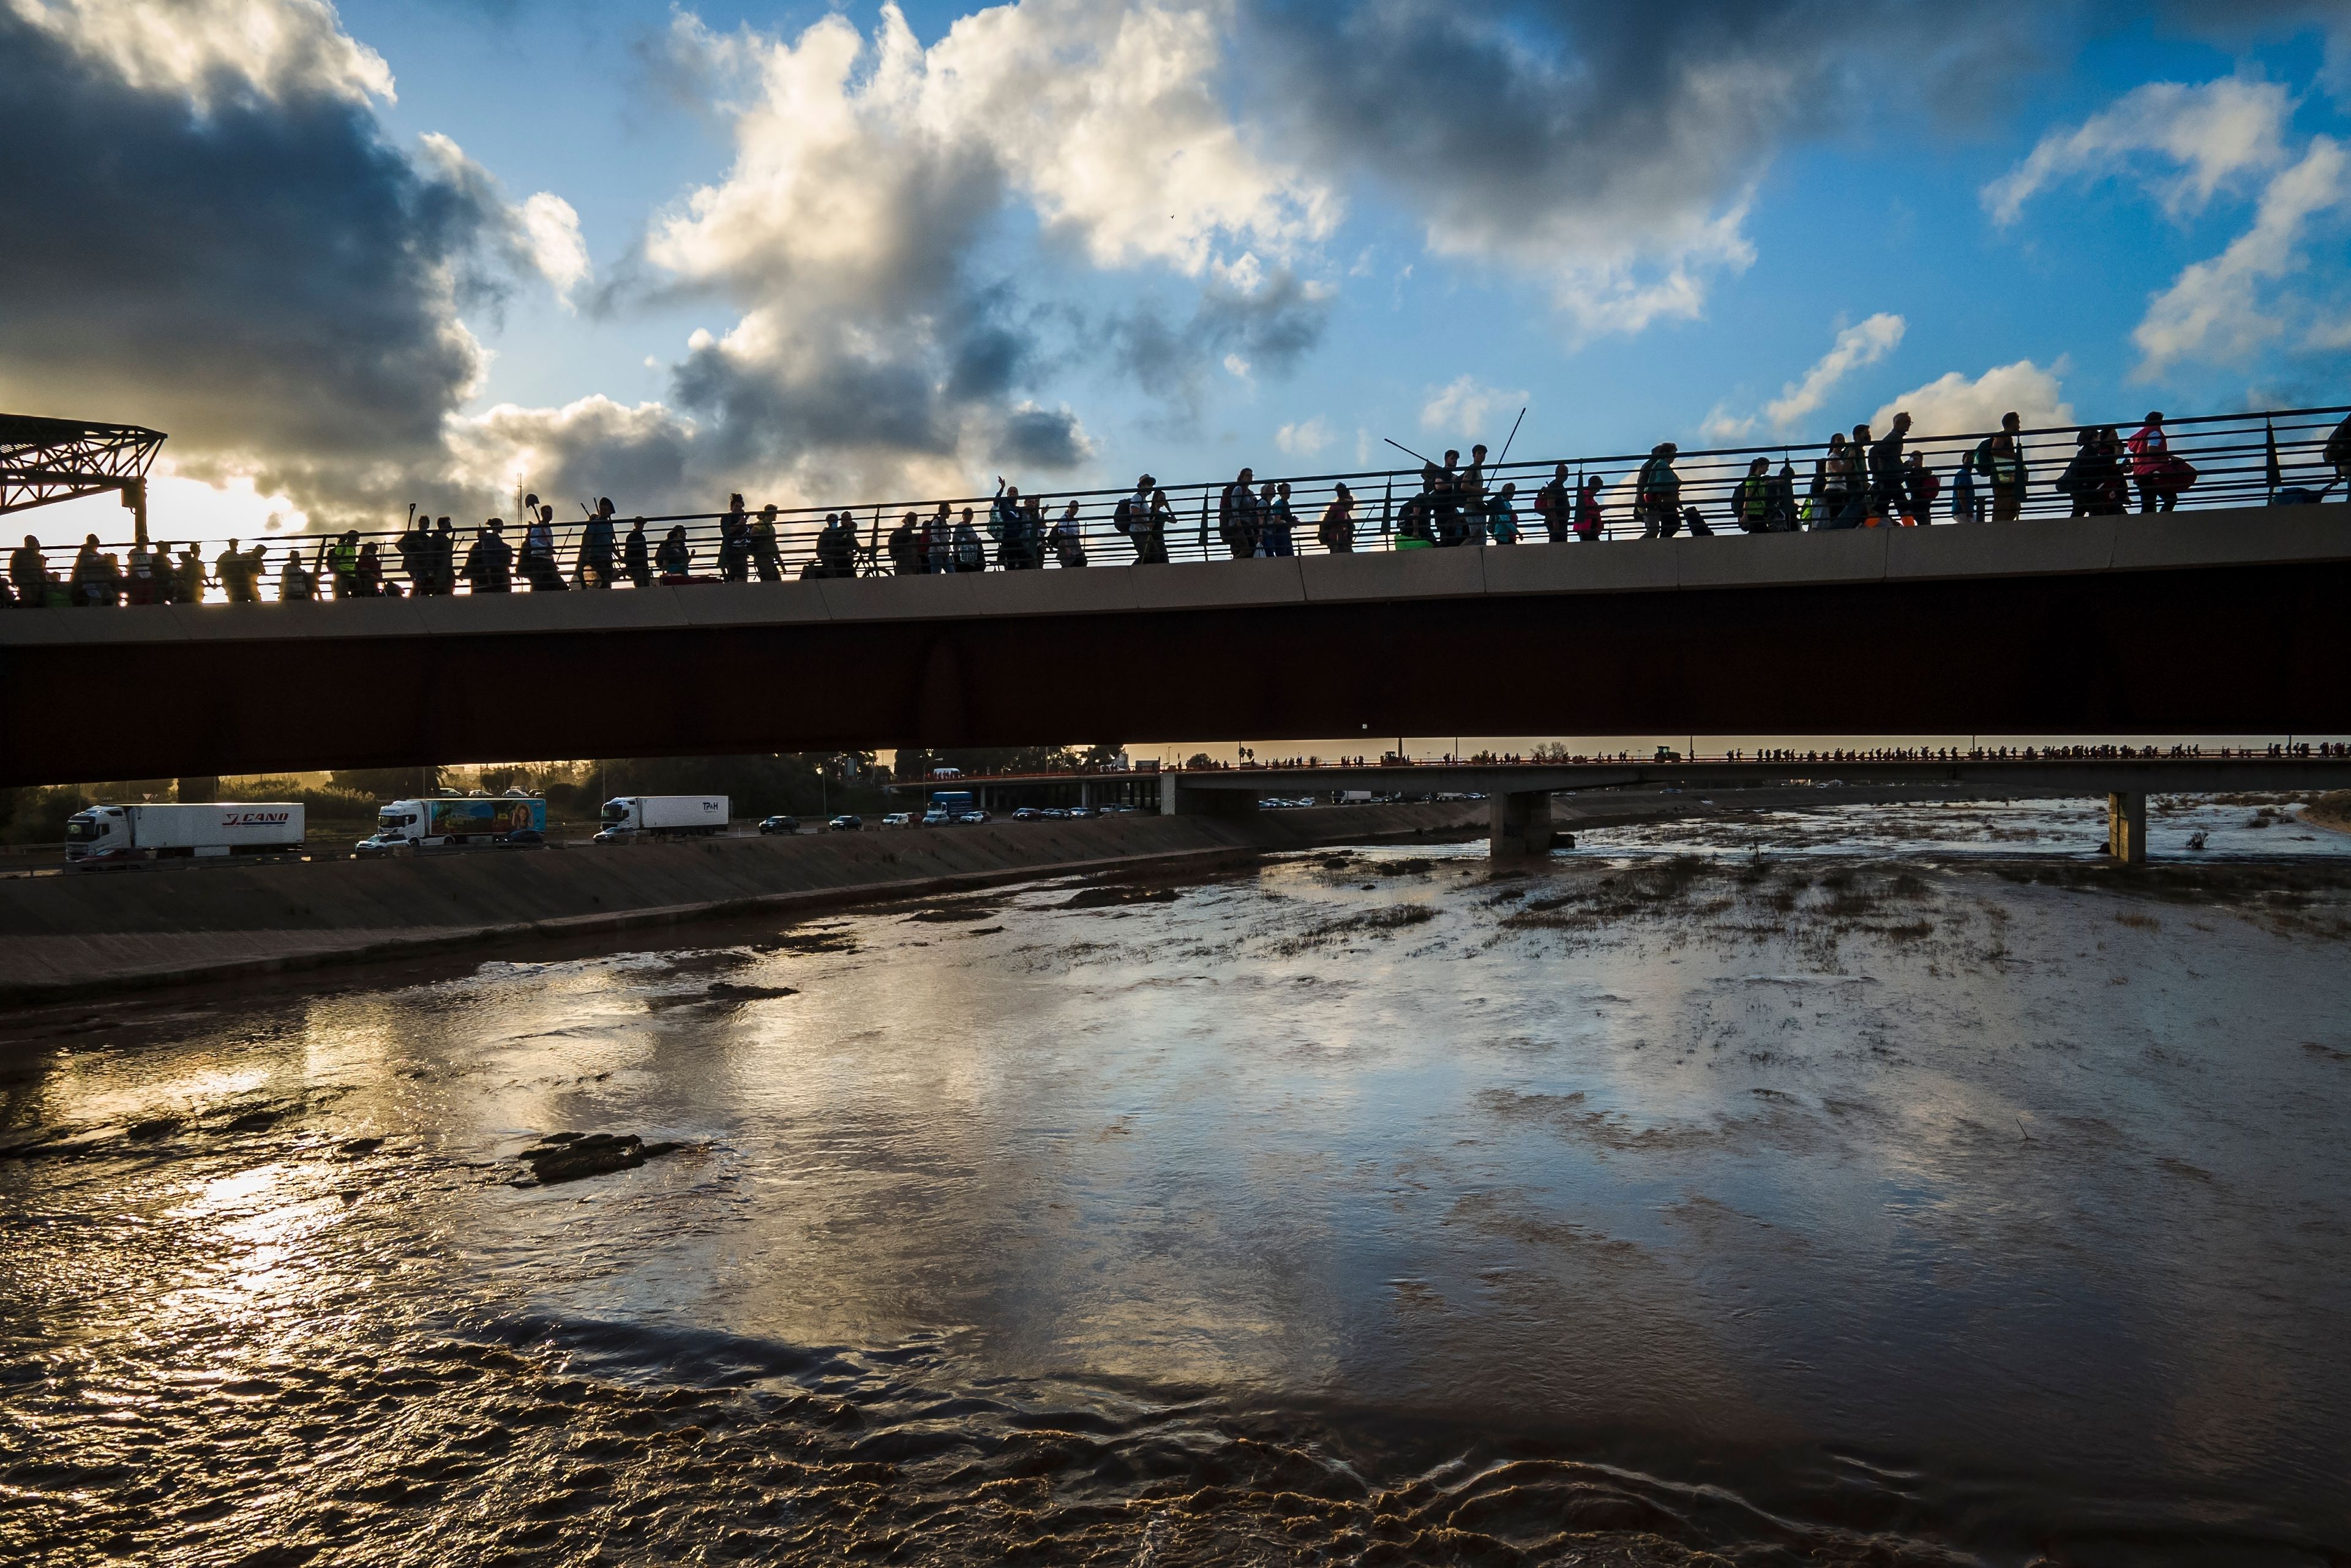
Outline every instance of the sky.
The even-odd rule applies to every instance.
[[[152,510],[161,538],[397,525],[408,507],[478,521],[526,486],[564,504],[609,494],[625,513],[718,509],[730,490],[788,505],[1111,485],[1386,466],[1388,446],[1498,444],[1522,407],[1517,457],[1802,440],[1908,407],[1924,432],[1981,428],[2015,408],[2032,423],[2345,402],[2351,386],[2351,5],[1693,0],[1692,4],[1030,0],[998,7],[667,5],[625,0],[0,0],[0,146],[10,150],[11,219],[0,228],[0,410],[146,424],[169,433]],[[45,534],[128,536],[120,508],[96,499],[31,516]]]

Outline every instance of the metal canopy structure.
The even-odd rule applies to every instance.
[[[0,413],[0,514],[7,514],[112,490],[121,493],[122,504],[135,512],[137,540],[146,543],[145,476],[166,434],[141,427],[33,416]]]

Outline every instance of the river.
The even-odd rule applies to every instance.
[[[2351,841],[2252,801],[2159,809],[2146,872],[2100,864],[2088,810],[1930,804],[1602,831],[1534,870],[1496,873],[1476,845],[1297,853],[1207,882],[1102,890],[1060,881],[799,923],[718,926],[0,1019],[8,1061],[0,1165],[0,1558],[202,1564],[900,1561],[916,1563],[2323,1563],[2351,1550]],[[539,1186],[517,1155],[565,1131],[682,1145],[630,1169]]]

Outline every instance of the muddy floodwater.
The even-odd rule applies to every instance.
[[[2158,808],[2147,870],[2104,865],[2091,810],[1928,804],[1603,831],[1533,869],[1497,873],[1477,845],[1293,854],[1204,884],[1046,883],[791,925],[693,927],[461,963],[0,1018],[0,1561],[198,1564],[834,1562],[1113,1563],[2339,1563],[2351,1540],[2351,840],[2254,801]]]

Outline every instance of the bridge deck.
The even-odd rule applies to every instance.
[[[566,757],[717,753],[862,747],[1453,734],[2238,734],[2351,732],[2351,507],[2334,505],[1815,534],[1487,548],[1155,567],[452,598],[0,613],[0,702],[20,720],[0,758],[0,784]]]

